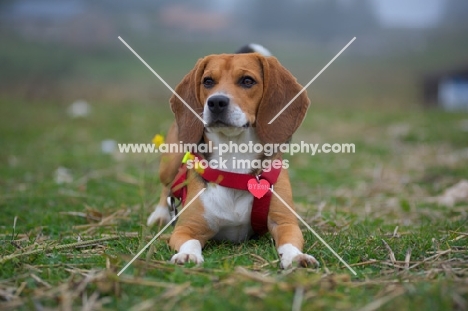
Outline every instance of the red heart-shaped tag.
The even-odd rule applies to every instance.
[[[270,183],[266,180],[262,179],[258,181],[254,178],[253,178],[248,181],[248,189],[255,197],[259,199],[261,198],[269,191],[270,187]]]

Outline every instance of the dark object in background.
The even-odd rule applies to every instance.
[[[246,45],[245,45],[240,48],[235,52],[236,54],[249,53],[254,53],[256,52],[261,54],[265,56],[270,56],[272,55],[270,51],[261,45],[255,43],[251,43]]]
[[[440,107],[447,111],[468,110],[468,67],[464,68],[437,72],[425,75],[423,79],[423,89],[424,105],[428,107]]]

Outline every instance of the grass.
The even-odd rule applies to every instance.
[[[304,230],[306,241],[305,250],[318,258],[322,265],[320,269],[279,270],[277,255],[269,236],[243,244],[209,243],[204,252],[206,262],[200,267],[179,267],[166,263],[173,253],[167,245],[169,230],[120,277],[115,275],[159,230],[143,226],[161,187],[157,179],[157,155],[109,155],[100,153],[100,141],[109,138],[122,142],[147,142],[156,133],[166,128],[169,114],[138,103],[94,105],[91,117],[84,119],[68,119],[65,106],[47,102],[34,104],[3,100],[0,105],[2,111],[1,186],[1,274],[0,291],[2,308],[25,310],[43,307],[77,308],[82,307],[126,310],[167,309],[289,309],[294,305],[309,309],[343,310],[356,309],[374,310],[415,309],[436,310],[465,308],[467,300],[468,245],[466,203],[460,203],[450,208],[427,202],[426,197],[435,196],[468,174],[467,159],[461,157],[453,163],[444,164],[443,157],[453,155],[466,148],[458,126],[468,115],[414,110],[410,116],[398,109],[384,113],[369,108],[365,113],[316,106],[295,139],[302,139],[315,132],[321,141],[354,141],[358,147],[355,155],[303,156],[291,157],[291,172],[298,210],[315,229],[359,274],[354,276],[310,233]],[[72,183],[57,184],[54,175],[58,167],[67,167],[72,177]],[[444,120],[435,126],[435,120]]]
[[[65,51],[61,51],[57,67],[47,66],[47,54],[41,46],[34,46],[43,61],[32,73],[59,73],[60,87],[73,92],[41,99],[17,96],[17,88],[0,99],[0,310],[58,309],[67,310],[170,310],[174,309],[201,310],[219,309],[296,310],[465,310],[468,305],[468,229],[467,202],[460,201],[453,206],[442,206],[433,199],[468,175],[468,136],[464,130],[468,114],[421,110],[414,104],[414,92],[396,72],[386,78],[385,96],[376,97],[380,89],[369,92],[364,79],[348,79],[351,71],[361,65],[347,63],[348,75],[338,79],[338,68],[324,74],[320,82],[351,80],[342,93],[323,97],[333,86],[329,85],[319,93],[310,90],[313,105],[294,140],[319,143],[350,142],[356,144],[356,153],[343,155],[296,155],[289,158],[296,209],[304,218],[358,274],[353,275],[304,227],[305,251],[314,255],[321,263],[320,269],[279,270],[278,258],[269,235],[241,244],[209,242],[204,251],[205,263],[201,266],[174,266],[167,262],[173,254],[167,244],[171,227],[120,276],[116,275],[159,230],[145,227],[146,219],[158,197],[161,186],[157,178],[158,156],[147,154],[102,154],[101,141],[109,139],[124,143],[149,143],[154,134],[166,132],[172,118],[167,102],[166,90],[147,88],[138,84],[147,78],[145,69],[137,63],[119,63],[123,59],[133,59],[133,55],[117,54],[102,63],[97,55],[76,61]],[[73,119],[67,115],[66,99],[82,92],[90,84],[103,88],[99,97],[93,98],[91,115],[87,118]],[[23,46],[12,45],[0,55],[6,60]],[[56,176],[65,167],[70,182],[57,183]],[[349,103],[365,101],[361,104],[327,105],[331,102],[341,102],[349,94]],[[133,87],[136,94],[146,89],[151,103],[140,94],[131,101]],[[382,66],[362,73],[363,77],[372,77]],[[133,83],[119,79],[128,70]],[[403,91],[388,99],[394,89]],[[353,89],[357,85],[355,96],[346,91]],[[20,53],[18,63],[28,56]],[[12,62],[10,71],[18,70]],[[183,74],[181,66],[174,70]]]

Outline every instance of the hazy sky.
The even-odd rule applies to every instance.
[[[406,27],[415,28],[436,27],[443,15],[445,5],[444,0],[371,0],[372,5],[381,25],[385,27]]]

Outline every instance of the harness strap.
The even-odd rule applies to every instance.
[[[202,172],[198,172],[203,179],[209,182],[212,182],[224,187],[240,190],[248,191],[248,183],[252,178],[263,179],[267,180],[271,186],[275,184],[280,174],[282,165],[274,165],[267,171],[262,171],[260,175],[244,174],[223,171],[209,167],[205,168]],[[261,199],[254,197],[251,213],[251,225],[254,231],[258,235],[262,235],[268,232],[267,222],[272,193],[268,190]],[[184,206],[187,195],[187,164],[183,162],[171,186],[172,195],[180,200]],[[202,159],[197,155],[192,153],[192,157],[196,160],[200,161]]]

